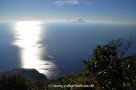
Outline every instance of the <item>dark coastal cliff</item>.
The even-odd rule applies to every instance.
[[[46,76],[45,75],[38,72],[37,70],[33,69],[26,69],[18,68],[20,69],[16,69],[2,73],[0,73],[0,77],[3,76],[3,75],[8,77],[20,75],[24,77],[25,79],[30,80],[37,80],[35,81],[47,80]]]

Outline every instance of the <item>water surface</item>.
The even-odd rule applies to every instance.
[[[0,23],[0,72],[5,71],[21,67],[22,68],[33,68],[44,74],[49,78],[54,77],[59,74],[71,72],[76,72],[80,70],[82,65],[82,60],[92,53],[92,49],[97,45],[102,44],[106,44],[109,40],[121,38],[125,38],[132,37],[134,40],[134,45],[136,42],[136,26],[134,25],[124,25],[102,24],[80,23],[45,23],[37,21],[33,22],[29,21],[30,22],[23,22],[19,21],[21,22],[9,23]],[[131,55],[132,54],[136,53],[135,48],[134,46],[130,51],[131,51]]]

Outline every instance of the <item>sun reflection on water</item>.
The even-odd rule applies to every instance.
[[[14,32],[15,38],[14,45],[15,45],[20,48],[20,52],[21,66],[23,68],[33,68],[37,70],[41,73],[45,74],[48,77],[50,77],[52,73],[53,73],[51,69],[52,69],[56,67],[54,63],[48,60],[43,60],[44,50],[46,49],[45,45],[43,48],[43,46],[40,42],[42,41],[42,33],[41,22],[37,21],[20,21],[22,22],[17,22],[15,26],[15,30]]]

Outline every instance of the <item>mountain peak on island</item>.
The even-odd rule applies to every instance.
[[[69,22],[74,23],[83,23],[87,22],[83,19],[81,18],[76,20],[72,20]]]

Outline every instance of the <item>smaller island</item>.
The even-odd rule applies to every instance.
[[[87,22],[83,19],[79,19],[75,20],[70,20],[71,23],[83,23]]]

